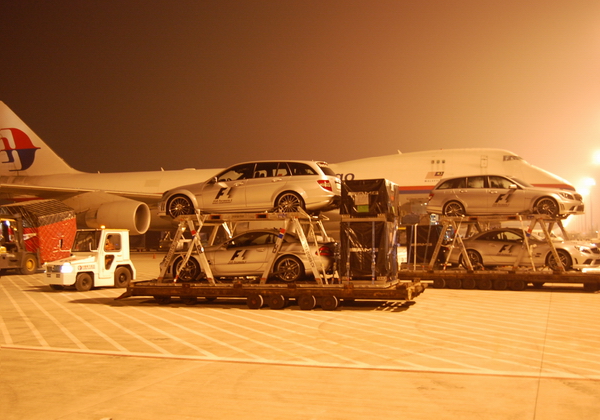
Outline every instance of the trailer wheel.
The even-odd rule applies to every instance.
[[[272,309],[279,310],[284,308],[288,302],[288,298],[287,300],[283,295],[277,294],[272,295],[268,296],[268,306]]]
[[[298,306],[299,306],[301,310],[311,310],[315,308],[317,302],[315,296],[308,294],[301,294],[297,299]]]
[[[37,271],[38,264],[37,263],[37,259],[35,255],[30,253],[27,253],[24,258],[23,263],[20,269],[20,273],[24,275],[28,275],[33,274]]]
[[[595,292],[599,290],[598,284],[596,283],[584,283],[583,286],[584,291],[589,292]]]
[[[445,279],[441,278],[435,278],[433,281],[433,287],[436,288],[444,288],[446,287],[446,283]]]
[[[451,278],[446,281],[448,288],[453,289],[459,289],[462,287],[462,283],[461,279],[455,278]]]
[[[77,275],[75,284],[76,290],[77,290],[81,292],[88,291],[92,288],[93,284],[93,280],[92,276],[88,273],[81,273]]]
[[[478,284],[478,288],[481,290],[491,290],[493,285],[491,280],[486,278],[482,278],[484,279],[479,279]]]
[[[125,267],[120,267],[115,270],[114,279],[114,286],[118,288],[123,288],[128,286],[132,276],[130,270]]]
[[[506,289],[508,285],[507,280],[498,278],[493,281],[493,288],[496,290],[504,290]]]
[[[262,295],[258,294],[252,294],[247,297],[247,305],[249,309],[261,309],[264,304],[264,299]]]
[[[327,296],[323,297],[321,301],[321,305],[322,309],[328,311],[332,311],[336,309],[339,305],[339,300],[336,296],[332,295],[333,296]]]
[[[533,287],[536,289],[541,289],[543,287],[544,283],[545,282],[532,282]]]
[[[279,259],[275,262],[273,274],[278,278],[286,282],[294,282],[303,278],[305,273],[304,272],[304,266],[300,259],[292,255],[285,255]]]
[[[472,278],[467,278],[462,280],[462,288],[465,289],[475,289],[477,284],[476,285],[476,280]]]
[[[197,297],[193,296],[181,296],[180,299],[185,305],[191,306],[196,304],[197,302]]]
[[[521,280],[514,280],[509,282],[509,288],[514,291],[521,291],[525,289],[526,288],[526,284],[525,281]]]
[[[154,296],[154,298],[160,306],[161,305],[166,305],[170,303],[171,301],[171,296]]]

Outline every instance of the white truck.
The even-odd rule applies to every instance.
[[[120,288],[127,287],[132,279],[136,279],[136,270],[130,258],[129,231],[125,229],[103,229],[82,229],[77,231],[70,257],[45,264],[45,281],[53,290],[59,290],[67,286],[74,286],[79,291],[88,291],[93,287],[112,286]]]

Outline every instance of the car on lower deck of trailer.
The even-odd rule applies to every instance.
[[[525,266],[547,267],[553,270],[560,269],[553,254],[551,246],[545,239],[534,234],[530,234],[527,238],[531,251],[531,261],[525,246],[526,231],[516,228],[499,228],[482,232],[462,240],[464,248],[470,259],[474,269],[497,266],[510,266],[515,264],[520,256],[520,265]],[[567,270],[575,269],[580,270],[592,268],[600,268],[600,250],[595,244],[576,241],[553,241],[552,245],[556,250],[563,267]],[[450,255],[448,262],[453,264],[466,266],[460,249],[455,246]]]
[[[257,229],[241,233],[217,245],[204,247],[204,253],[215,278],[252,277],[261,276],[265,271],[276,242],[280,233],[279,229]],[[311,267],[298,236],[286,231],[281,248],[273,265],[272,276],[286,282],[292,282],[303,279],[306,274],[311,272]],[[184,252],[181,252],[179,257],[174,258],[168,273],[174,276],[179,271],[179,281],[193,281],[202,279],[203,275],[200,263],[193,252],[185,267],[181,267],[184,260]],[[309,241],[309,247],[317,266],[322,265],[326,273],[331,272],[333,265],[337,244],[328,239],[315,245],[313,241]]]

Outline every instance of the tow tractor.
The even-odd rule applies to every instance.
[[[92,287],[111,286],[120,288],[128,286],[129,282],[136,278],[136,270],[130,258],[129,231],[125,229],[82,229],[77,231],[70,257],[44,264],[45,270],[45,281],[53,290],[60,290],[67,286],[73,286],[79,291],[89,291]]]
[[[318,305],[325,310],[335,310],[339,305],[341,300],[372,299],[410,301],[424,291],[424,286],[418,281],[353,281],[349,279],[341,280],[336,271],[332,274],[324,273],[315,261],[309,248],[309,241],[316,241],[318,231],[326,238],[322,222],[323,216],[312,216],[302,212],[268,213],[197,214],[178,217],[179,224],[170,248],[161,264],[161,272],[157,279],[148,281],[132,282],[125,293],[117,299],[135,296],[152,296],[160,304],[169,304],[175,296],[185,304],[193,305],[203,298],[210,301],[220,297],[237,298],[245,298],[249,309],[259,309],[266,304],[272,309],[282,309],[290,303],[293,298],[302,310],[312,310]],[[239,278],[223,281],[214,277],[209,263],[204,253],[200,232],[205,225],[213,223],[225,225],[240,222],[256,222],[262,221],[281,224],[279,238],[273,246],[264,273],[254,281]],[[274,263],[280,253],[283,239],[288,229],[294,229],[300,241],[306,258],[310,263],[312,277],[308,282],[269,283]],[[184,270],[192,253],[200,263],[204,275],[202,280],[182,281],[180,270]],[[191,232],[193,236],[185,252],[182,251],[181,243],[184,231]],[[170,269],[174,266],[173,261],[183,256],[184,260],[176,265],[180,271]]]

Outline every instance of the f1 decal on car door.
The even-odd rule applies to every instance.
[[[512,189],[507,192],[508,193],[499,194],[494,203],[493,204],[494,207],[505,207],[509,206],[510,201],[515,191],[516,190]]]
[[[245,253],[246,255],[247,250],[236,250],[232,256],[229,262],[229,264],[242,264],[247,262],[245,258]]]
[[[498,252],[498,254],[503,255],[507,255],[505,254],[512,255],[513,245],[510,245],[506,244],[507,245],[503,245]]]
[[[213,204],[222,204],[231,203],[232,201],[231,195],[232,193],[232,187],[222,187],[218,192],[215,197],[213,201]]]

